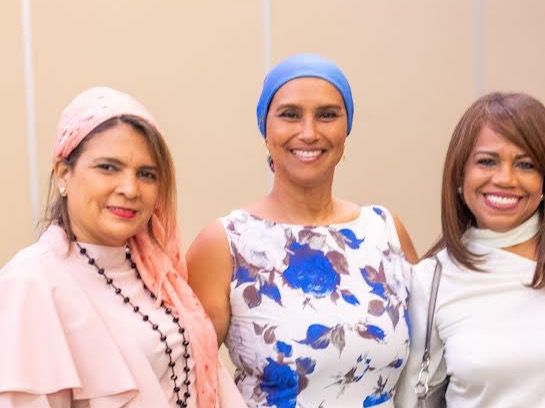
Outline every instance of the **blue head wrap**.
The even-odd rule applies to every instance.
[[[347,114],[347,135],[351,130],[353,117],[354,107],[350,86],[347,79],[343,73],[334,63],[315,54],[297,54],[286,59],[274,67],[267,75],[264,80],[262,92],[258,102],[256,111],[259,130],[264,137],[266,133],[266,119],[269,107],[273,97],[280,87],[289,81],[297,78],[306,77],[314,77],[323,79],[333,84],[342,96]]]

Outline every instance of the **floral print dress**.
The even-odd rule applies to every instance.
[[[362,207],[358,218],[347,223],[324,226],[306,226],[277,223],[259,218],[243,210],[236,210],[221,219],[229,242],[234,267],[230,291],[231,320],[226,342],[231,358],[236,366],[236,383],[249,407],[310,408],[392,407],[395,387],[409,352],[409,325],[407,309],[408,285],[408,267],[399,248],[399,242],[392,217],[385,208],[377,206]]]

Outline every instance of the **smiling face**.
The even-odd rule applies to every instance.
[[[332,182],[335,167],[343,155],[347,129],[346,113],[342,96],[332,84],[320,78],[298,78],[288,82],[277,91],[270,104],[266,124],[266,144],[274,163],[275,177],[302,187],[313,187]]]
[[[530,157],[520,148],[501,135],[492,130],[488,126],[484,126],[479,133],[469,157],[464,167],[463,190],[463,200],[475,218],[478,227],[504,232],[516,227],[530,217],[537,209],[542,199],[543,185],[543,176],[536,168]]]
[[[66,197],[71,227],[78,241],[102,245],[115,246],[124,245],[128,239],[146,227],[156,206],[159,192],[158,167],[144,136],[132,126],[122,123],[95,134],[86,141],[82,151],[75,164],[71,166],[62,161],[58,163],[55,169],[58,184],[66,188]]]

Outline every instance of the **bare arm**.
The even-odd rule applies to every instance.
[[[418,260],[418,256],[411,239],[405,227],[397,215],[393,215],[395,225],[396,229],[400,242],[401,248],[403,251],[407,260],[412,264],[415,264]]]
[[[189,279],[189,284],[203,305],[213,324],[217,334],[219,346],[223,343],[229,327],[231,313],[229,296],[232,273],[232,261],[225,232],[219,221],[204,228],[194,240],[187,253],[187,260]]]

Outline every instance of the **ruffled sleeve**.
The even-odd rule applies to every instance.
[[[0,272],[0,330],[1,336],[0,359],[0,407],[20,407],[53,408],[70,406],[69,400],[88,400],[91,408],[112,408],[124,406],[135,397],[137,388],[131,374],[117,346],[103,323],[96,315],[86,300],[84,293],[72,282],[69,274],[62,270],[62,263],[48,263],[46,257],[25,256],[21,254]],[[33,252],[27,248],[26,255]]]
[[[72,399],[70,390],[63,390],[55,393],[44,395],[35,395],[27,393],[17,392],[6,392],[0,393],[0,408],[22,408],[20,407],[29,408],[71,408],[71,403]]]

